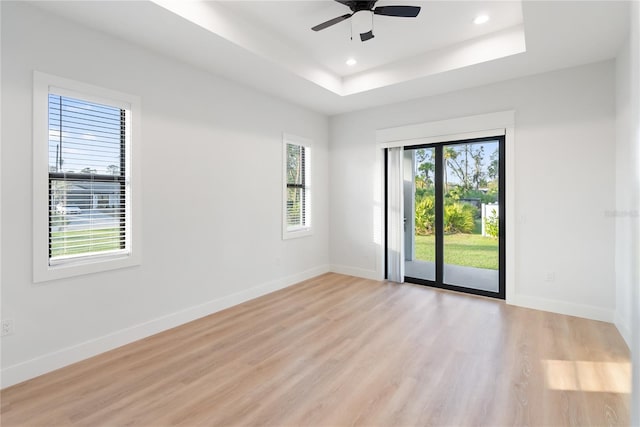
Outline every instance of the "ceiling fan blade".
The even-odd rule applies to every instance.
[[[349,3],[352,1],[350,0],[334,0],[337,2],[344,5],[349,6]]]
[[[418,6],[380,6],[373,9],[374,14],[381,15],[399,17],[416,17],[419,13],[422,7]]]
[[[346,14],[341,16],[340,16],[327,21],[311,28],[314,31],[319,31],[336,24],[345,20],[351,17],[353,15],[351,14]]]

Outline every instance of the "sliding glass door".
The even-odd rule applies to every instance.
[[[404,147],[405,281],[500,298],[504,298],[504,185],[504,137],[495,137],[433,144],[414,147]]]

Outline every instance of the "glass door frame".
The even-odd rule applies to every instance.
[[[406,276],[404,278],[405,282],[476,295],[501,299],[505,299],[506,295],[505,289],[506,267],[506,226],[505,221],[506,217],[505,196],[505,146],[506,139],[505,135],[440,142],[418,145],[406,146],[402,150],[414,150],[426,148],[434,148],[436,165],[434,178],[435,184],[435,268],[436,275],[435,281]],[[498,282],[498,292],[494,292],[444,283],[444,193],[443,189],[444,173],[444,161],[443,150],[445,146],[479,143],[497,141],[499,155],[498,164],[499,170],[498,174],[499,232],[498,239],[499,245],[498,261],[499,265]],[[385,160],[385,212],[387,208],[387,196],[386,191],[388,179]],[[387,226],[385,221],[385,236]]]

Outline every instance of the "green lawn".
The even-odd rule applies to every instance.
[[[498,240],[490,237],[484,237],[479,234],[452,234],[444,236],[444,262],[448,264],[498,270]],[[416,236],[415,245],[416,252],[415,256],[417,260],[430,261],[435,261],[435,236]]]
[[[55,256],[68,255],[89,252],[97,252],[111,250],[120,249],[120,230],[116,228],[110,228],[106,229],[99,229],[91,231],[91,243],[87,238],[88,230],[64,231],[58,231],[51,233],[51,256]]]

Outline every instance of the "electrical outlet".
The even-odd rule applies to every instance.
[[[555,272],[547,272],[545,276],[545,281],[548,282],[554,282],[555,280]]]
[[[2,320],[1,325],[1,336],[3,336],[10,335],[14,333],[14,322],[11,318],[6,320]]]

